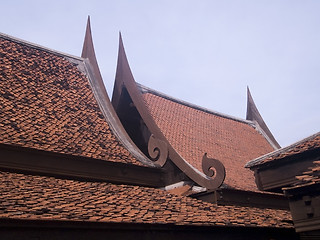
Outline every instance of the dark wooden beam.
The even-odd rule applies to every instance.
[[[166,185],[165,179],[167,178],[167,173],[163,169],[146,167],[104,160],[66,154],[57,153],[10,145],[0,144],[0,168],[5,170],[27,172],[76,179],[81,179],[99,181],[103,181],[126,184],[156,187],[162,187]]]
[[[222,189],[222,188],[215,191],[211,191],[203,193],[194,194],[192,197],[208,202],[213,203],[220,205],[246,206],[263,208],[282,209],[289,210],[289,206],[288,199],[282,194],[274,194],[268,193],[252,192],[233,189]]]

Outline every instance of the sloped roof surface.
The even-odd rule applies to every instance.
[[[249,162],[248,161],[247,167],[251,167],[260,165],[272,162],[276,162],[280,161],[285,158],[298,154],[313,150],[318,149],[320,148],[320,132],[319,132],[315,134],[289,146],[275,151],[253,160]]]
[[[226,178],[224,183],[231,187],[239,189],[257,191],[253,173],[244,167],[247,161],[272,151],[274,150],[265,138],[252,126],[247,122],[234,119],[207,112],[149,92],[145,92],[143,97],[151,115],[172,146],[177,150],[180,155],[200,171],[202,171],[201,162],[204,153],[208,153],[208,157],[220,160],[224,165],[226,169]]]
[[[303,185],[320,184],[320,157],[318,161],[314,161],[314,166],[312,167],[307,171],[302,174],[304,175],[296,176],[296,177],[299,181],[298,185],[303,186]]]
[[[52,177],[28,175],[16,173],[0,172],[0,184],[2,191],[0,198],[0,218],[21,219],[58,220],[115,222],[165,224],[192,225],[240,226],[265,227],[273,227],[292,228],[290,212],[284,210],[264,209],[244,207],[224,206],[218,206],[187,197],[182,197],[157,189],[136,186],[120,185],[98,182],[83,182],[72,180],[65,180]]]
[[[107,160],[141,165],[141,163],[128,152],[116,138],[102,114],[96,101],[86,75],[78,67],[85,67],[81,59],[72,59],[53,52],[16,41],[0,36],[0,77],[1,81],[0,88],[0,143],[10,144],[50,151]]]

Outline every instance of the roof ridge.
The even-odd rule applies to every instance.
[[[49,48],[45,47],[41,45],[24,40],[20,38],[14,37],[10,35],[6,34],[0,32],[0,38],[2,38],[8,40],[13,41],[17,43],[25,45],[39,50],[46,51],[48,52],[62,57],[71,58],[75,60],[79,60],[82,61],[83,59],[81,57],[59,51]]]
[[[274,151],[261,156],[248,162],[245,166],[247,168],[248,168],[252,167],[256,165],[260,162],[267,158],[277,154],[280,154],[287,151],[292,149],[297,146],[314,138],[318,136],[320,136],[320,132],[318,132],[314,134],[299,141],[285,147],[278,149]]]
[[[206,113],[215,115],[232,120],[250,125],[256,128],[256,125],[254,121],[244,119],[236,117],[226,114],[215,111],[198,105],[187,102],[183,100],[179,99],[173,97],[158,91],[145,86],[139,83],[137,83],[137,85],[140,89],[142,93],[151,93],[158,96],[177,103],[181,104],[194,109],[202,111]]]

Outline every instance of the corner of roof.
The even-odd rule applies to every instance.
[[[246,120],[249,120],[253,122],[256,122],[259,127],[258,128],[273,147],[274,149],[278,149],[281,148],[281,147],[267,126],[254,102],[253,98],[250,91],[249,86],[247,86],[247,107]]]
[[[245,168],[250,168],[261,165],[265,159],[272,157],[274,157],[282,153],[284,153],[298,146],[303,143],[313,139],[319,136],[320,136],[320,132],[318,132],[310,136],[292,144],[286,147],[281,148],[274,151],[261,156],[250,161],[245,165]]]

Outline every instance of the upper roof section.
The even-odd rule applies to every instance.
[[[130,109],[136,108],[145,124],[152,135],[164,142],[170,147],[169,152],[169,157],[182,171],[193,168],[188,177],[204,172],[202,159],[205,154],[210,158],[219,160],[225,166],[226,172],[226,178],[224,183],[229,187],[246,190],[257,190],[252,172],[249,171],[243,167],[249,160],[267,153],[273,151],[276,147],[257,123],[256,121],[252,121],[240,119],[208,110],[167,96],[158,92],[142,86],[136,83],[131,72],[120,37],[120,42],[118,64],[115,84],[113,93],[112,102],[118,114],[125,117],[127,121],[139,116],[128,113]],[[125,111],[122,107],[125,100],[129,108]],[[170,151],[175,153],[170,155]],[[181,163],[180,167],[177,162]]]
[[[90,61],[60,53],[4,35],[0,35],[0,115],[0,143],[25,147],[104,160],[139,165],[143,165],[143,161],[132,155],[114,132],[114,127],[108,116],[108,106],[104,106],[96,89],[92,84],[96,77]]]
[[[257,130],[252,122],[235,118],[195,106],[169,97],[145,88],[141,88],[143,92],[143,98],[151,115],[172,146],[176,149],[179,154],[197,169],[201,170],[201,158],[205,152],[209,157],[220,160],[224,165],[226,170],[226,178],[224,182],[228,187],[246,190],[257,190],[252,172],[249,171],[243,167],[253,157],[260,156],[274,149],[262,134]]]
[[[248,168],[258,167],[265,164],[272,163],[277,163],[283,161],[289,157],[310,151],[320,149],[320,132],[317,133],[300,141],[281,149],[277,150],[265,155],[255,159],[247,163],[246,166]]]

